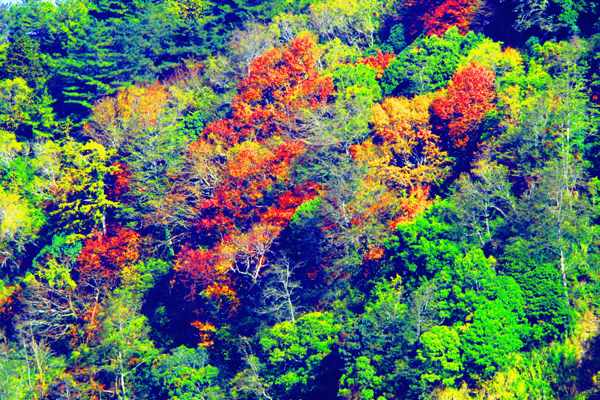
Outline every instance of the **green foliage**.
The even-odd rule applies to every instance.
[[[104,1],[98,2],[65,1],[56,4],[37,1],[13,8],[8,24],[15,33],[11,36],[12,43],[20,44],[19,50],[12,51],[8,54],[26,54],[28,58],[15,63],[12,74],[28,71],[24,78],[28,81],[35,78],[37,84],[41,82],[40,64],[49,77],[47,84],[50,94],[56,101],[54,109],[61,118],[70,117],[71,121],[79,122],[85,119],[94,102],[104,95],[111,94],[134,81],[152,82],[162,73],[181,64],[180,60],[191,55],[210,54],[214,42],[219,40],[218,27],[214,25],[215,19],[211,13],[217,6],[211,3],[161,2],[144,1],[126,4],[121,2]]]
[[[29,148],[16,140],[16,136],[11,132],[0,129],[0,228],[0,258],[18,263],[19,254],[23,252],[26,245],[37,239],[40,231],[47,220],[47,215],[38,204],[44,197],[43,184],[34,167],[31,159],[25,156]]]
[[[507,355],[523,348],[520,332],[519,320],[515,311],[510,309],[500,300],[494,300],[484,305],[475,312],[472,323],[464,334],[464,343],[463,348],[466,361],[473,365],[472,370],[476,375],[480,370],[483,377],[488,377],[499,368],[508,362]]]
[[[409,305],[399,276],[389,279],[384,279],[376,283],[371,292],[370,299],[364,306],[364,313],[353,315],[348,311],[350,304],[340,304],[336,306],[340,313],[345,313],[348,320],[340,336],[340,355],[345,364],[344,373],[340,379],[339,395],[349,398],[353,396],[362,396],[366,398],[386,398],[393,392],[414,383],[409,377],[411,371],[406,366],[413,337],[410,325]]]
[[[527,353],[518,353],[512,355],[506,367],[497,373],[489,380],[485,382],[485,393],[477,397],[479,399],[484,399],[486,395],[491,396],[495,395],[501,398],[555,398],[556,394],[552,387],[551,379],[551,375],[558,372],[550,367],[547,361],[547,355],[542,351]]]
[[[219,104],[219,99],[215,92],[210,87],[202,86],[196,91],[192,91],[185,94],[190,97],[189,100],[193,105],[194,111],[187,115],[183,121],[184,127],[181,131],[193,141],[198,139],[206,125],[214,119],[217,112],[217,107]]]
[[[378,0],[366,0],[360,3],[344,0],[327,0],[314,3],[310,8],[312,22],[316,31],[323,37],[329,40],[338,38],[345,43],[362,47],[371,47],[375,44],[376,34],[382,21],[377,17],[390,11],[385,2]]]
[[[518,240],[512,245],[506,247],[506,254],[502,261],[503,269],[512,276],[522,289],[525,301],[524,311],[532,326],[532,338],[533,342],[546,341],[558,338],[569,322],[570,314],[564,288],[561,284],[559,271],[550,263],[545,263],[543,257],[531,251],[528,243],[523,240]]]
[[[459,255],[453,262],[437,274],[434,281],[438,289],[437,297],[441,300],[437,307],[441,318],[447,319],[452,322],[462,321],[482,305],[489,297],[493,297],[496,287],[495,261],[492,257],[487,258],[481,249],[473,248],[468,251],[466,255]]]
[[[75,290],[77,285],[71,275],[74,264],[82,249],[82,243],[79,241],[74,241],[66,235],[62,234],[57,234],[52,237],[52,244],[44,247],[32,262],[37,270],[37,279],[53,288],[62,289]]]
[[[131,385],[135,378],[135,373],[138,368],[154,359],[158,355],[152,343],[147,337],[148,331],[147,320],[145,316],[139,314],[140,302],[133,293],[122,290],[117,290],[110,300],[104,316],[102,338],[98,346],[94,351],[98,352],[98,362],[102,363],[105,370],[114,377],[116,384],[115,391],[119,391],[119,397],[128,398],[131,391]]]
[[[521,349],[524,345],[523,341],[529,333],[529,329],[524,318],[524,313],[525,300],[520,287],[511,277],[496,277],[494,290],[496,294],[491,294],[488,299],[475,311],[472,317],[472,323],[468,324],[464,336],[463,347],[465,364],[473,376],[480,375],[489,377],[491,373],[500,367],[504,366],[507,361],[507,355]]]
[[[462,376],[461,372],[463,368],[461,357],[461,344],[458,332],[454,329],[444,326],[436,326],[421,336],[420,340],[423,346],[423,351],[420,350],[418,356],[425,364],[424,371],[420,379],[425,384],[440,382],[445,386],[454,386]]]
[[[332,72],[334,85],[339,96],[356,96],[365,99],[371,99],[372,102],[381,100],[382,94],[379,84],[376,78],[377,71],[363,64],[352,65],[344,64],[335,66]]]
[[[171,267],[170,263],[160,259],[151,258],[145,261],[140,261],[136,268],[136,277],[131,283],[128,289],[134,291],[139,296],[143,296],[155,286],[169,271]]]
[[[297,0],[293,1],[287,0],[276,0],[268,2],[256,2],[256,5],[249,5],[255,3],[251,1],[246,1],[246,8],[256,14],[261,19],[274,19],[282,14],[299,14],[308,10],[309,6],[314,3],[318,3],[318,1],[312,0]]]
[[[59,143],[48,141],[44,146],[44,150],[55,158],[61,170],[61,178],[57,185],[56,208],[49,214],[55,217],[59,226],[65,230],[72,230],[75,234],[88,235],[95,229],[104,229],[107,209],[118,207],[118,203],[108,199],[105,187],[105,176],[116,169],[108,163],[112,152],[107,150],[100,144],[93,141],[83,144],[69,140]]]
[[[294,214],[291,219],[290,224],[293,230],[297,230],[302,228],[302,227],[311,223],[310,221],[318,217],[318,212],[320,208],[320,204],[322,200],[319,196],[303,203],[299,206]]]
[[[6,51],[8,47],[9,44],[6,42],[2,42],[4,43],[0,44],[0,70],[3,70],[3,66],[5,62],[6,56]]]
[[[159,364],[152,367],[163,381],[168,390],[170,400],[191,400],[200,398],[225,399],[226,397],[222,390],[218,385],[218,381],[219,369],[208,364],[208,356],[205,350],[202,348],[191,349],[184,346],[181,346],[172,351],[172,354],[166,355],[161,358]]]
[[[25,377],[27,374],[27,361],[19,351],[4,338],[2,345],[0,345],[0,357],[2,357],[0,364],[0,395],[3,399],[10,400],[19,400],[29,398],[32,394],[29,387],[27,386]]]
[[[75,262],[82,249],[82,243],[79,241],[75,241],[69,240],[68,236],[61,234],[57,234],[52,237],[52,243],[44,247],[33,260],[33,264],[39,267],[41,266],[40,261],[43,262],[47,257],[54,258],[60,257],[66,259],[70,262]]]
[[[369,315],[375,318],[384,324],[392,324],[400,322],[400,319],[407,310],[407,306],[404,300],[404,290],[401,279],[398,275],[390,280],[385,279],[376,283],[371,293],[372,301],[365,305],[365,312]]]
[[[595,2],[580,0],[473,2],[465,23],[438,36],[417,36],[421,28],[455,5],[451,1],[249,0],[69,0],[54,2],[35,0],[0,7],[0,399],[25,399],[259,399],[536,399],[593,397],[599,368],[596,358],[600,273],[598,266],[598,171],[599,37],[589,37],[600,10]],[[393,166],[417,177],[440,114],[415,109],[411,98],[425,93],[442,99],[453,74],[472,64],[493,71],[496,98],[488,103],[484,126],[466,128],[478,143],[454,160],[454,166],[432,173],[444,180],[391,191],[380,170]],[[259,97],[252,87],[258,59],[288,70],[278,92],[267,88]],[[382,75],[356,60],[381,50],[398,54]],[[229,272],[244,262],[262,267],[253,284]],[[293,313],[265,319],[264,308],[283,300]],[[379,160],[372,159],[391,140],[396,146]],[[307,98],[289,80],[317,91]],[[293,40],[299,34],[313,36],[319,44]],[[267,52],[283,43],[293,50],[288,53]],[[277,124],[277,136],[260,130]],[[309,107],[294,107],[297,98],[306,100]],[[310,43],[297,58],[295,46]],[[304,74],[307,59],[314,74]]]
[[[461,233],[460,229],[452,219],[451,206],[448,201],[436,201],[431,208],[408,223],[398,225],[395,236],[385,244],[390,254],[390,260],[393,264],[393,268],[403,276],[404,282],[412,287],[416,281],[425,277],[431,277],[437,272],[451,265],[461,254],[460,238]]]
[[[294,389],[298,385],[310,387],[319,374],[319,366],[332,351],[337,339],[337,335],[341,328],[341,324],[336,321],[335,316],[331,313],[312,312],[302,316],[294,322],[287,321],[278,324],[269,329],[262,335],[260,343],[264,351],[269,354],[268,361],[272,367],[268,371],[269,379],[278,387],[285,391]]]
[[[461,65],[468,65],[475,62],[486,67],[495,73],[497,86],[501,88],[505,86],[520,81],[525,73],[522,56],[518,51],[510,48],[502,50],[502,43],[493,41],[485,37],[481,42],[471,49],[461,62]]]
[[[323,54],[322,57],[323,66],[328,69],[334,68],[336,65],[355,61],[363,56],[362,52],[355,46],[350,46],[343,43],[339,38],[335,38],[335,39],[328,41],[322,45]]]
[[[356,358],[356,363],[348,368],[347,374],[344,374],[340,380],[340,384],[342,387],[347,386],[360,386],[360,400],[371,400],[375,398],[374,395],[375,391],[383,386],[383,381],[382,377],[376,375],[376,371],[371,364],[370,359],[365,356],[360,356]],[[343,388],[345,389],[340,389],[340,395],[350,399],[352,390]],[[386,397],[380,396],[376,399],[383,399]]]
[[[407,47],[394,59],[386,70],[381,80],[381,85],[385,95],[401,95],[405,96],[432,92],[445,87],[454,73],[462,57],[466,56],[470,50],[479,44],[484,39],[470,32],[465,36],[461,35],[456,27],[451,27],[443,38],[436,36],[427,36],[421,37]]]
[[[27,85],[35,90],[40,90],[44,84],[45,73],[40,60],[39,44],[26,35],[16,37],[12,36],[5,53],[3,65],[5,66],[0,69],[0,79],[13,79],[18,77],[24,79],[27,83]]]
[[[44,224],[45,220],[44,214],[25,199],[15,190],[0,188],[0,243],[0,251],[6,255],[10,255],[10,253],[4,253],[5,247],[8,243],[13,243],[18,250],[22,250],[26,244],[36,239],[41,228]]]
[[[406,48],[407,44],[405,40],[404,30],[404,26],[401,24],[397,24],[391,27],[389,35],[382,47],[383,50],[393,52],[391,53],[399,54]]]
[[[51,99],[46,95],[36,96],[32,88],[29,87],[24,78],[16,77],[13,79],[0,80],[0,130],[6,130],[14,133],[21,140],[27,139],[29,140],[42,137],[48,137],[55,126],[54,120],[54,116],[50,107]]]
[[[589,100],[585,92],[585,74],[588,66],[583,58],[586,45],[584,41],[579,40],[571,42],[546,42],[543,46],[537,45],[533,46],[536,59],[530,60],[527,75],[516,81],[518,86],[507,92],[507,96],[499,95],[500,99],[509,107],[511,116],[519,123],[508,123],[507,131],[500,139],[499,147],[502,151],[501,158],[509,158],[521,168],[531,170],[543,167],[548,160],[558,156],[559,151],[567,148],[563,146],[568,144],[568,153],[572,155],[577,154],[583,155],[585,137],[591,133],[591,127],[594,122],[593,113],[587,104]],[[511,149],[516,142],[515,151]]]
[[[599,11],[596,3],[579,0],[552,0],[542,6],[534,1],[528,0],[520,0],[515,3],[515,9],[517,16],[514,26],[516,30],[520,32],[534,29],[544,34],[559,34],[564,37],[568,34],[577,34],[581,32],[580,26],[577,24],[581,23],[580,17],[585,14],[589,14],[593,15]]]

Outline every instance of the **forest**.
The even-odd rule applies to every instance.
[[[0,400],[344,400],[600,399],[600,3],[586,0],[25,0],[0,6]]]

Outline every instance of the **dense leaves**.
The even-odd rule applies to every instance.
[[[580,0],[518,1],[424,0],[398,1],[305,0],[301,1],[99,0],[34,1],[0,5],[0,399],[88,399],[129,400],[238,399],[592,399],[598,396],[599,233],[598,78],[598,5]]]

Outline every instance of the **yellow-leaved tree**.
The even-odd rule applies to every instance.
[[[411,220],[430,205],[429,192],[431,185],[439,183],[446,175],[449,169],[449,160],[447,154],[440,148],[440,138],[431,132],[429,108],[433,99],[433,95],[421,95],[412,99],[391,97],[373,106],[371,122],[374,131],[362,144],[352,146],[351,151],[355,162],[368,172],[360,182],[361,187],[353,205],[355,215],[350,223],[362,232],[370,226],[377,231],[377,235],[371,232],[370,237],[383,237],[387,234],[379,229],[394,230],[397,224]],[[380,258],[382,254],[376,243],[369,243],[368,259]]]
[[[356,161],[369,169],[369,173],[364,182],[365,186],[385,185],[399,200],[395,208],[396,217],[392,221],[390,226],[394,227],[397,223],[411,219],[428,206],[429,188],[444,179],[449,169],[449,159],[447,153],[441,150],[439,137],[431,132],[429,108],[433,99],[432,94],[416,96],[412,99],[388,97],[380,104],[373,106],[373,115],[371,121],[374,127],[374,134],[360,145],[353,147],[353,154]]]
[[[371,122],[374,126],[375,134],[360,145],[354,147],[354,156],[357,161],[368,166],[372,172],[370,177],[393,189],[400,190],[409,190],[421,186],[427,186],[438,182],[443,179],[448,171],[448,155],[440,149],[440,139],[431,130],[429,110],[433,97],[428,94],[414,97],[413,99],[388,97],[380,104],[376,104],[373,108],[373,114]]]

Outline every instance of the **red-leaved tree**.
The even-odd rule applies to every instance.
[[[436,35],[442,38],[449,28],[455,26],[459,29],[460,33],[464,35],[468,32],[479,2],[478,0],[448,0],[437,7],[425,16],[425,27],[429,36]]]
[[[433,103],[434,114],[442,121],[441,131],[446,130],[449,138],[456,147],[463,147],[472,140],[478,140],[472,135],[476,134],[487,113],[496,109],[494,103],[496,96],[494,83],[495,74],[484,66],[473,63],[457,71],[454,75],[446,93],[439,96]]]
[[[79,274],[78,283],[83,283],[88,286],[95,292],[105,292],[113,289],[121,282],[123,278],[128,279],[128,275],[135,267],[140,258],[141,236],[132,230],[117,228],[113,235],[104,235],[100,232],[96,232],[92,237],[86,240],[83,248],[77,260],[76,268]]]
[[[230,146],[245,140],[261,141],[273,136],[291,137],[296,127],[295,122],[299,111],[305,108],[317,108],[328,101],[334,90],[331,78],[321,76],[316,67],[319,53],[314,36],[304,35],[296,38],[285,47],[271,49],[251,63],[249,75],[241,81],[238,87],[238,94],[233,103],[234,114],[232,119],[212,123],[205,129],[205,136],[214,140],[221,140]]]
[[[386,53],[377,50],[377,55],[373,56],[366,57],[358,60],[355,64],[363,64],[376,70],[377,72],[377,78],[381,78],[385,70],[396,56],[394,54]]]
[[[232,105],[234,111],[232,118],[211,123],[205,129],[201,138],[190,146],[190,160],[198,166],[195,180],[201,184],[202,199],[197,203],[198,220],[194,223],[200,241],[191,244],[177,256],[176,264],[179,280],[193,293],[201,293],[218,301],[227,298],[233,306],[236,302],[231,274],[249,277],[256,282],[268,263],[272,247],[282,230],[287,226],[297,207],[303,202],[316,196],[318,187],[310,184],[295,187],[288,175],[297,157],[306,152],[306,145],[297,138],[297,121],[304,109],[316,109],[329,101],[334,90],[331,78],[321,76],[317,68],[319,53],[315,38],[309,35],[298,37],[283,47],[270,50],[252,62],[249,74],[239,85],[238,93]],[[196,245],[201,245],[204,249],[192,250]]]

